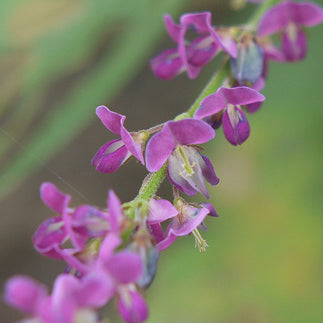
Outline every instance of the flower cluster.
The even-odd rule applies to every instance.
[[[28,318],[21,322],[63,323],[100,322],[100,310],[115,298],[120,316],[128,323],[144,322],[148,316],[148,308],[142,293],[155,279],[160,252],[169,247],[179,237],[190,235],[194,238],[196,247],[201,251],[206,251],[207,243],[202,236],[201,230],[206,230],[205,219],[208,215],[214,217],[218,216],[213,205],[205,201],[199,204],[188,202],[182,195],[192,196],[199,193],[206,199],[210,199],[206,181],[212,185],[217,185],[219,181],[211,161],[202,153],[204,144],[215,138],[215,130],[222,125],[225,137],[233,145],[241,145],[250,136],[250,126],[245,114],[257,111],[265,98],[260,92],[264,88],[269,60],[284,62],[304,59],[307,49],[303,28],[321,23],[323,19],[323,10],[313,3],[285,1],[268,10],[259,22],[259,29],[250,25],[226,28],[212,25],[210,12],[184,14],[177,25],[169,15],[165,16],[166,29],[177,46],[162,53],[151,60],[151,67],[156,76],[167,81],[185,70],[190,78],[196,78],[203,67],[222,51],[225,56],[225,69],[230,59],[230,70],[222,78],[215,93],[203,92],[191,109],[172,120],[145,130],[130,133],[124,126],[126,117],[100,105],[95,112],[105,127],[120,138],[105,143],[92,158],[92,165],[102,173],[113,173],[134,156],[149,172],[144,181],[137,197],[123,204],[112,190],[108,194],[107,205],[102,208],[89,205],[70,207],[71,197],[58,189],[53,183],[43,183],[40,190],[42,200],[56,215],[46,220],[39,226],[32,239],[35,249],[44,256],[66,261],[67,270],[57,277],[51,293],[41,284],[26,276],[15,276],[7,282],[5,290],[5,301],[25,314]],[[174,198],[172,202],[161,198],[156,195],[159,186],[167,175],[172,186]],[[281,38],[281,45],[269,37],[277,32]],[[192,41],[187,38],[191,29],[196,36]],[[211,79],[210,88],[215,89]]]

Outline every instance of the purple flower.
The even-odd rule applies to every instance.
[[[6,283],[5,292],[5,301],[10,305],[22,311],[36,321],[51,323],[61,323],[59,322],[71,323],[78,322],[81,316],[93,319],[88,322],[97,322],[97,315],[93,310],[102,307],[112,298],[111,285],[106,279],[99,275],[95,276],[88,276],[83,279],[78,279],[71,275],[61,274],[55,281],[52,294],[48,295],[45,287],[39,283],[28,277],[20,276],[13,277]],[[29,323],[29,320],[24,321]]]
[[[94,165],[99,172],[106,173],[110,173],[115,171],[129,159],[132,155],[136,158],[144,165],[144,160],[142,150],[142,146],[148,138],[148,135],[143,131],[136,133],[130,133],[124,126],[124,124],[126,117],[117,113],[113,112],[104,106],[99,106],[96,110],[96,114],[107,129],[113,133],[121,136],[121,139],[110,141],[101,147],[92,159],[92,165]]]
[[[217,90],[217,92],[206,97],[201,103],[195,114],[195,118],[202,119],[224,111],[222,118],[223,131],[227,140],[234,145],[240,145],[249,137],[250,131],[250,127],[247,119],[240,107],[242,105],[247,105],[258,102],[264,101],[265,97],[260,93],[253,89],[243,86],[232,88],[228,88],[222,87]]]
[[[61,246],[68,238],[68,230],[66,225],[66,221],[69,215],[68,205],[71,198],[70,196],[59,191],[53,183],[43,183],[40,188],[41,198],[46,205],[61,216],[48,219],[41,224],[35,233],[32,239],[35,249],[40,253],[46,256],[58,259],[62,259],[62,251]]]
[[[111,227],[106,213],[94,207],[87,205],[83,205],[75,209],[69,208],[70,196],[59,191],[53,183],[43,183],[40,188],[42,201],[53,210],[61,215],[49,219],[45,221],[39,226],[32,239],[35,249],[42,254],[46,256],[58,259],[64,259],[69,263],[73,254],[83,249],[88,239],[105,235]],[[73,249],[63,249],[62,246],[68,239],[73,243]]]
[[[147,169],[151,172],[155,172],[159,170],[168,159],[168,176],[173,185],[188,195],[193,195],[199,192],[207,198],[210,197],[204,182],[203,177],[210,183],[214,185],[218,184],[219,180],[215,174],[213,167],[208,158],[201,154],[193,145],[204,143],[214,138],[215,134],[214,130],[207,124],[201,120],[189,119],[184,119],[177,121],[168,121],[160,132],[156,133],[149,141],[146,148],[146,163]]]
[[[259,36],[266,36],[281,32],[282,32],[282,47],[286,61],[295,61],[303,59],[305,57],[307,50],[307,46],[306,37],[303,31],[303,27],[311,27],[320,24],[323,20],[323,9],[315,3],[307,2],[284,1],[268,10],[260,22],[258,32]]]
[[[198,206],[185,202],[183,199],[179,198],[174,203],[178,211],[178,215],[174,217],[170,224],[168,226],[166,231],[165,238],[157,244],[158,249],[161,251],[167,248],[180,236],[184,236],[193,233],[195,240],[196,244],[200,251],[204,251],[207,246],[206,241],[202,237],[198,230],[198,228],[203,222],[206,216],[211,213],[212,215],[216,216],[216,213],[213,207],[210,207],[209,202],[206,207],[202,206]]]
[[[149,312],[147,305],[144,299],[141,294],[137,292],[133,286],[130,286],[130,288],[121,288],[119,295],[118,304],[118,310],[123,319],[128,323],[139,323],[143,322],[148,318]]]
[[[134,284],[142,277],[143,269],[142,259],[137,253],[126,250],[114,253],[114,249],[121,244],[121,239],[113,233],[111,233],[103,240],[100,250],[96,266],[98,272],[104,272],[109,277],[109,281],[113,281],[114,291],[119,295],[118,308],[119,312],[126,322],[131,323],[143,322],[148,316],[148,308],[143,297],[136,291]]]
[[[236,45],[231,36],[230,30],[226,28],[216,28],[211,25],[211,12],[202,12],[200,13],[191,13],[182,15],[180,19],[180,24],[175,24],[172,18],[168,14],[164,17],[166,28],[170,36],[178,45],[177,49],[169,49],[163,52],[159,55],[151,60],[151,67],[156,76],[162,79],[167,80],[172,78],[185,70],[190,78],[196,78],[200,72],[202,66],[206,65],[211,59],[219,53],[221,49],[227,52],[230,56],[237,57],[237,51]],[[197,38],[190,42],[185,39],[186,35],[190,28],[199,35]]]

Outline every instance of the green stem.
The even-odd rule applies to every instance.
[[[174,119],[179,120],[181,116],[186,117],[192,117],[199,106],[202,100],[209,95],[215,92],[221,86],[224,81],[230,74],[229,64],[227,58],[218,71],[210,80],[190,108],[179,116]],[[149,174],[145,181],[143,183],[138,195],[135,200],[140,200],[140,199],[148,201],[155,195],[159,187],[166,177],[167,167],[167,163],[165,163],[162,168],[158,171],[154,173]],[[259,21],[265,12],[267,10],[276,3],[280,2],[280,0],[267,0],[258,6],[255,12],[247,24],[255,29]]]

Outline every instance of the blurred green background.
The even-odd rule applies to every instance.
[[[212,10],[214,24],[243,23],[250,15],[256,6],[249,4],[240,12],[232,10],[228,1],[196,1],[110,0],[24,0],[16,1],[2,0],[0,6],[0,240],[1,286],[5,279],[16,273],[28,274],[50,285],[65,264],[39,256],[33,249],[30,238],[40,222],[53,215],[39,200],[39,184],[44,181],[51,181],[73,196],[73,204],[92,203],[104,207],[107,190],[112,187],[124,202],[134,197],[145,174],[143,167],[133,162],[111,175],[100,175],[89,163],[99,146],[113,138],[95,117],[95,106],[102,104],[128,116],[127,127],[132,130],[148,127],[171,118],[187,109],[217,67],[217,61],[204,68],[199,79],[190,82],[184,74],[169,83],[157,80],[149,70],[148,59],[172,45],[163,27],[162,15],[167,12],[178,18],[181,13],[188,11]],[[251,136],[242,147],[234,147],[227,143],[220,128],[216,140],[207,145],[207,152],[221,181],[219,185],[211,189],[212,201],[221,217],[207,220],[209,231],[205,233],[209,246],[206,255],[195,250],[193,237],[178,239],[171,248],[162,253],[156,280],[147,293],[151,313],[149,322],[218,322],[222,323],[283,322],[322,322],[322,284],[322,234],[320,217],[322,213],[322,93],[322,26],[308,29],[309,52],[305,61],[294,64],[270,64],[267,86],[263,92],[267,99],[261,111],[248,117],[251,125]],[[16,312],[1,304],[1,322],[10,322],[19,317]],[[161,196],[169,197],[169,187],[166,183],[161,190]],[[120,321],[111,307],[110,316],[113,322]]]

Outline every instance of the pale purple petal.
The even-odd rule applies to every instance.
[[[173,204],[166,200],[162,199],[156,199],[152,198],[149,202],[149,217],[147,221],[150,224],[154,224],[166,221],[166,220],[171,218],[177,215],[177,210],[173,205]]]
[[[187,27],[185,27],[181,30],[180,35],[180,36],[178,44],[178,51],[182,62],[186,70],[189,77],[189,78],[193,79],[197,77],[199,75],[200,71],[200,67],[194,66],[191,63],[190,65],[188,60],[187,53],[187,47],[185,39],[185,34],[187,30]]]
[[[168,127],[177,144],[182,145],[194,145],[201,144],[207,142],[215,137],[215,131],[208,124],[203,121],[190,118],[188,119],[184,119],[177,121],[170,121],[166,123],[165,127]]]
[[[186,180],[186,178],[181,175],[183,171],[182,164],[181,166],[181,161],[175,156],[171,155],[169,159],[168,167],[167,171],[170,182],[178,189],[186,194],[186,195],[191,196],[195,195],[197,192],[195,188]]]
[[[33,236],[32,241],[34,246],[37,251],[49,257],[60,259],[62,257],[54,251],[55,246],[59,246],[65,242],[67,238],[67,230],[64,222],[61,217],[55,217],[49,219],[45,221],[39,226],[37,230]]]
[[[178,52],[178,48],[174,49],[168,49],[152,59],[150,62],[150,66],[154,74],[159,78],[163,80],[169,80],[173,78],[182,72],[185,68],[182,60]]]
[[[211,162],[205,155],[201,154],[200,154],[204,162],[203,164],[201,161],[200,165],[202,172],[203,176],[209,183],[213,185],[217,185],[218,184],[220,180],[219,179],[216,175],[214,169],[214,168]]]
[[[200,34],[207,33],[209,32],[209,30],[207,22],[212,20],[211,19],[211,13],[206,11],[207,12],[195,13],[190,13],[182,15],[180,21],[181,25],[186,26],[184,27],[189,27],[191,26],[194,30],[196,32]]]
[[[40,303],[47,295],[47,289],[45,286],[30,278],[25,276],[14,276],[7,281],[5,285],[4,299],[7,304],[16,308],[25,313],[30,314],[35,314]]]
[[[103,264],[109,261],[113,255],[114,251],[122,242],[121,238],[116,234],[114,233],[109,233],[106,237],[101,243],[98,258],[98,262],[99,264]]]
[[[170,232],[166,237],[157,244],[157,247],[159,251],[162,251],[168,248],[177,238],[178,237]]]
[[[143,322],[148,318],[149,312],[147,305],[144,298],[137,291],[129,290],[129,291],[121,294],[118,301],[118,310],[123,319],[128,323],[139,323]]]
[[[126,147],[131,154],[136,158],[144,165],[144,161],[142,149],[141,140],[140,135],[137,134],[131,135],[122,125],[121,130],[121,137]]]
[[[109,219],[111,230],[111,232],[118,233],[120,229],[120,225],[121,221],[124,217],[121,201],[120,200],[113,190],[109,191],[108,199]]]
[[[323,11],[322,7],[321,7],[315,3],[311,2],[302,2],[286,1],[287,5],[288,3],[288,8],[290,16],[290,21],[298,25],[303,26],[308,26],[306,27],[314,26],[320,24],[323,20]]]
[[[46,205],[57,213],[62,214],[65,209],[66,208],[67,208],[71,198],[69,195],[65,194],[58,190],[56,186],[54,184],[47,182],[46,182],[42,184],[40,188],[40,192],[41,198]]]
[[[209,210],[209,214],[207,215],[214,217],[219,217],[219,216],[214,207],[211,203],[207,202],[203,203],[200,204],[200,205],[208,209]]]
[[[176,147],[176,143],[174,138],[171,133],[170,129],[165,125],[161,131],[152,136],[152,138],[148,142],[146,149],[146,164],[147,170],[151,172],[155,172],[159,170],[167,160],[172,152]]]
[[[235,58],[238,56],[238,51],[237,46],[231,35],[229,31],[225,31],[224,29],[220,30],[221,29],[218,30],[212,26],[211,22],[210,20],[208,26],[210,33],[217,44],[226,52],[232,57]]]
[[[100,106],[96,109],[96,113],[99,118],[106,128],[113,133],[121,136],[120,132],[126,117],[110,110],[106,107],[104,106]]]
[[[231,107],[226,110],[223,116],[222,121],[224,134],[226,138],[231,144],[236,145],[240,145],[249,137],[250,131],[250,127],[247,119],[245,115],[239,108],[235,107]]]
[[[107,231],[109,227],[108,219],[105,213],[98,209],[94,207],[87,205],[83,205],[76,208],[74,212],[71,215],[71,222],[73,230],[84,236],[89,237],[95,237],[104,235]]]
[[[261,102],[265,100],[265,96],[260,93],[252,88],[251,88],[244,86],[237,86],[239,87],[229,88],[222,87],[218,90],[221,90],[227,102],[233,105],[244,105],[257,102]]]
[[[198,119],[202,119],[208,116],[213,115],[220,112],[221,111],[226,108],[227,104],[227,100],[223,94],[222,89],[224,88],[220,87],[216,92],[216,93],[209,95],[202,100],[200,105],[198,109],[196,111],[194,115],[194,117]]]
[[[115,285],[111,277],[105,273],[99,271],[95,271],[84,277],[79,287],[75,292],[75,296],[77,303],[80,307],[84,307],[99,308],[105,305],[108,301],[112,299],[116,291]]]
[[[282,40],[282,44],[283,52],[287,61],[297,61],[302,59],[306,56],[307,50],[307,44],[306,37],[303,31],[301,30],[295,30],[296,34],[294,35],[289,35],[288,32],[284,32],[283,35]]]
[[[164,17],[164,22],[169,35],[175,42],[178,42],[180,31],[182,27],[174,22],[174,21],[170,15],[166,14]]]
[[[290,21],[290,16],[288,6],[289,6],[288,2],[290,1],[286,1],[274,6],[266,12],[259,23],[258,30],[258,35],[260,36],[264,36],[273,34],[278,32],[282,30],[287,26]]]
[[[104,267],[108,272],[115,280],[119,284],[127,284],[135,281],[140,278],[143,271],[143,267],[140,256],[136,253],[128,251],[122,251],[115,254],[107,261],[104,262]]]
[[[131,155],[121,139],[117,139],[109,142],[102,146],[98,151],[93,158],[91,162],[93,166],[95,166],[97,170],[103,173],[110,173],[114,172],[129,159]]]
[[[213,57],[219,53],[220,49],[219,47],[210,36],[206,35],[208,36],[202,36],[196,39],[189,45],[187,49],[187,53],[188,61],[189,65],[193,65],[199,67],[206,65]]]
[[[184,236],[189,234],[201,224],[209,213],[209,210],[206,208],[197,208],[188,204],[185,204],[180,212],[181,216],[175,217],[169,225],[166,232],[166,236],[170,235],[170,234],[178,236]]]
[[[160,224],[159,223],[155,224],[151,224],[147,223],[147,227],[149,232],[153,238],[155,243],[157,244],[158,243],[164,239],[164,233],[162,229]]]

